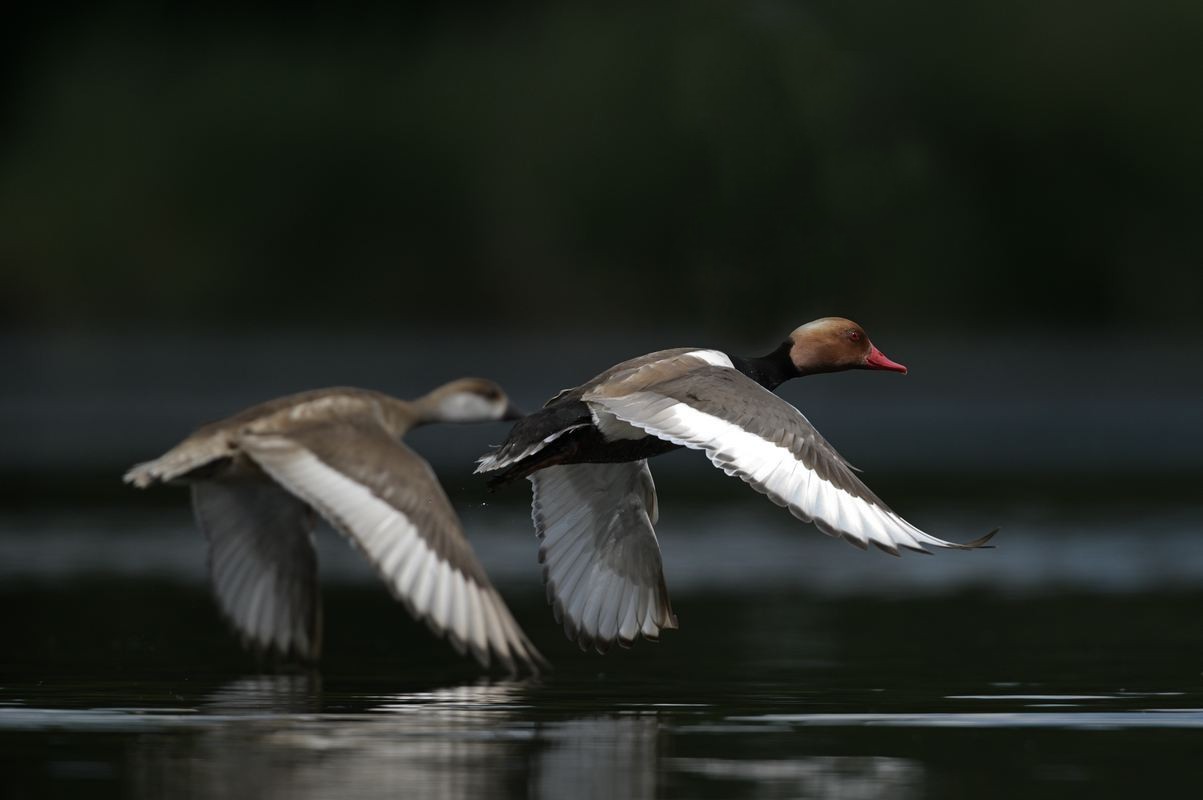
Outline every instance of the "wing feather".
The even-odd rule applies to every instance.
[[[532,516],[541,542],[539,551],[549,603],[568,637],[582,648],[604,652],[616,642],[628,647],[641,631],[646,638],[656,639],[662,629],[676,627],[663,574],[662,561],[653,526],[657,508],[654,486],[646,461],[619,463],[556,465],[531,474],[533,492]]]
[[[534,672],[545,662],[515,622],[472,551],[453,508],[426,463],[381,429],[353,423],[334,423],[278,434],[244,434],[239,446],[276,482],[320,513],[370,560],[390,589],[415,617],[462,650],[469,637],[467,619],[474,613],[481,622],[482,633],[471,653],[484,667],[496,660],[512,671],[518,661]]]
[[[970,550],[985,545],[993,533],[964,545],[929,536],[897,515],[864,485],[849,466],[796,408],[734,369],[708,365],[657,384],[645,385],[631,393],[604,386],[583,395],[584,401],[599,412],[609,414],[662,440],[705,452],[716,467],[744,481],[801,519],[813,521],[820,530],[865,549],[870,542],[895,555],[900,547],[922,550],[924,546]]]
[[[314,660],[320,655],[320,605],[316,559],[308,510],[304,504],[275,484],[261,477],[218,479],[192,482],[192,498],[195,517],[209,544],[209,568],[212,588],[222,613],[247,644],[259,650]]]

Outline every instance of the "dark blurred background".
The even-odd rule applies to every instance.
[[[0,24],[0,631],[0,796],[217,796],[309,796],[335,784],[343,794],[594,796],[1044,797],[1133,795],[1149,777],[1197,792],[1203,560],[1203,3],[1182,0],[801,2],[275,4],[99,2],[9,8]],[[853,317],[910,375],[857,372],[795,380],[781,389],[899,513],[932,534],[961,542],[1002,525],[996,550],[896,559],[829,541],[687,451],[656,458],[661,547],[681,630],[604,659],[567,642],[545,606],[524,484],[489,494],[470,465],[506,426],[431,426],[406,439],[436,467],[492,580],[557,672],[541,686],[427,693],[479,674],[392,601],[365,561],[327,530],[318,536],[328,638],[320,686],[240,674],[276,667],[242,652],[209,597],[204,542],[177,487],[139,493],[119,481],[131,463],[157,456],[200,424],[286,392],[347,383],[412,397],[461,374],[492,376],[527,408],[627,357],[677,345],[766,353],[799,324],[827,314]],[[840,729],[790,727],[781,712],[828,715]],[[228,712],[230,698],[279,718],[250,725]],[[348,711],[381,715],[373,729]]]
[[[421,3],[375,8],[107,3],[23,10],[6,22],[0,105],[0,344],[7,375],[0,393],[0,461],[10,501],[74,473],[110,477],[131,459],[153,456],[196,424],[275,394],[331,383],[357,383],[411,395],[465,371],[498,377],[527,406],[634,353],[689,343],[763,352],[804,320],[837,313],[862,321],[882,350],[913,368],[911,377],[834,376],[786,391],[854,461],[879,471],[955,475],[976,469],[1144,481],[1198,473],[1203,225],[1203,5],[1186,2],[1015,2],[990,9],[942,0],[870,2],[690,2],[622,5]],[[453,469],[500,432],[430,439],[439,468]]]
[[[761,332],[764,322],[842,310],[883,326],[951,334],[971,328],[1198,330],[1203,242],[1203,7],[1191,2],[1014,2],[991,10],[940,1],[657,3],[605,9],[577,4],[409,4],[367,11],[316,3],[297,13],[114,2],[30,15],[7,31],[0,180],[0,313],[7,330],[274,327],[338,330],[415,323],[544,332],[566,325],[605,330],[703,320],[717,332]]]

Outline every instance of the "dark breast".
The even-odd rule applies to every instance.
[[[554,402],[520,419],[513,425],[505,441],[499,449],[499,453],[520,452],[530,446],[542,441],[556,433],[572,426],[591,422],[590,410],[578,398]]]
[[[568,435],[574,439],[572,443],[574,450],[564,463],[606,463],[627,462],[653,457],[676,449],[680,446],[649,435],[641,439],[624,439],[613,441],[606,441],[595,427],[590,426]]]
[[[531,456],[492,473],[488,481],[491,487],[528,475],[536,470],[556,464],[579,463],[623,463],[651,457],[676,449],[677,446],[651,436],[640,439],[607,442],[593,425],[588,406],[577,397],[568,396],[555,399],[548,406],[517,422],[497,452],[502,455],[521,452],[529,446],[574,426],[582,426],[563,434]]]
[[[588,406],[578,398],[566,397],[516,422],[501,449],[517,451],[574,426],[584,426],[568,432],[542,450],[536,457],[541,461],[554,455],[554,463],[611,463],[633,461],[667,452],[678,447],[652,436],[634,440],[606,441],[594,426]]]

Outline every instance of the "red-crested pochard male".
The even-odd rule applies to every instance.
[[[342,388],[316,390],[272,400],[200,429],[159,458],[134,466],[124,479],[140,489],[156,483],[189,483],[197,522],[209,542],[209,572],[218,604],[245,644],[262,651],[314,661],[320,654],[322,624],[313,531],[315,510],[370,560],[383,580],[413,616],[450,641],[459,652],[467,650],[486,668],[494,661],[513,673],[521,666],[534,672],[544,663],[489,580],[464,535],[460,521],[428,463],[399,440],[409,429],[432,422],[478,422],[518,418],[502,389],[489,380],[470,378],[450,382],[411,402],[369,390]]]
[[[875,347],[858,323],[833,317],[814,321],[795,329],[777,349],[762,357],[738,357],[714,349],[680,348],[656,352],[620,363],[582,385],[556,394],[541,410],[516,422],[504,444],[481,459],[476,472],[488,474],[492,485],[527,476],[533,485],[533,515],[548,600],[570,639],[603,652],[614,642],[629,647],[637,635],[656,640],[662,630],[678,627],[667,592],[654,526],[658,517],[657,498],[647,459],[678,447],[702,450],[716,467],[738,477],[801,520],[865,549],[869,543],[897,556],[901,547],[927,553],[926,547],[971,549],[985,545],[994,532],[967,544],[949,542],[924,533],[892,511],[855,476],[853,469],[796,409],[771,391],[785,381],[805,375],[854,369],[907,372]]]

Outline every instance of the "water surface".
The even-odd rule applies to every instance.
[[[541,596],[528,524],[517,510],[474,508],[464,513],[480,552],[523,625],[557,669],[534,680],[485,677],[406,617],[341,541],[326,535],[321,551],[328,635],[322,670],[283,669],[242,654],[216,615],[204,584],[203,549],[183,510],[136,514],[31,513],[0,518],[0,615],[6,642],[0,673],[0,793],[7,798],[58,796],[465,797],[1129,797],[1138,791],[1196,792],[1203,739],[1203,556],[1194,508],[1127,517],[1012,510],[996,551],[896,558],[835,543],[754,502],[752,508],[666,515],[660,531],[680,631],[605,656],[577,651],[557,630]],[[945,504],[916,513],[939,532],[967,530],[979,512]]]

